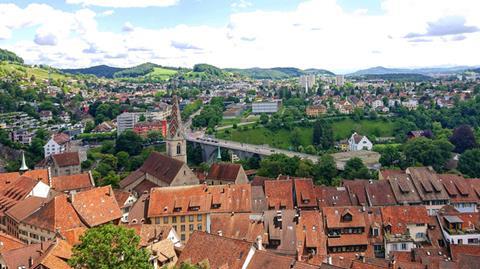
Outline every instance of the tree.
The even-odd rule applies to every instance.
[[[114,141],[108,140],[107,140],[103,142],[100,148],[100,152],[104,154],[113,154],[115,151],[115,145]]]
[[[149,254],[146,249],[139,248],[140,238],[133,229],[129,229],[124,227],[111,224],[105,225],[89,229],[81,238],[81,243],[73,247],[72,256],[69,260],[69,263],[73,268],[90,269],[96,268],[103,269],[113,268],[124,269],[136,268],[141,269],[153,268],[149,262]]]
[[[404,146],[403,152],[406,158],[407,165],[413,166],[419,164],[426,166],[433,166],[436,171],[441,171],[446,162],[451,158],[451,152],[454,147],[451,143],[446,140],[431,140],[424,137],[421,137],[409,140]]]
[[[327,154],[324,154],[314,166],[313,169],[314,181],[315,179],[315,184],[320,185],[320,184],[331,185],[332,181],[333,178],[337,176],[337,171],[336,164],[334,159],[331,155]]]
[[[478,146],[476,140],[475,135],[472,128],[468,125],[464,124],[454,129],[453,133],[449,140],[451,143],[455,145],[454,151],[458,153],[462,153],[466,150],[472,149]]]
[[[391,145],[387,145],[379,152],[381,155],[379,162],[380,160],[381,165],[385,167],[398,165],[400,161],[401,157],[400,150],[399,152],[398,148]]]
[[[299,128],[295,128],[292,132],[291,135],[290,140],[291,138],[291,142],[294,147],[298,147],[300,145],[301,141],[300,142],[301,137],[301,133]]]
[[[124,169],[129,167],[129,159],[130,157],[128,153],[124,151],[121,151],[116,154],[117,162],[117,169]]]
[[[298,167],[295,172],[295,176],[302,177],[308,177],[312,174],[313,164],[310,160],[301,160],[299,163]]]
[[[116,142],[116,152],[123,151],[127,152],[130,156],[137,155],[141,152],[142,148],[143,138],[138,135],[132,131],[130,130],[126,130],[128,131],[123,132],[118,138]]]
[[[269,118],[267,114],[263,113],[260,115],[260,123],[263,125],[267,124],[269,120]]]
[[[326,150],[332,148],[334,143],[333,134],[333,130],[331,124],[326,121],[322,118],[320,118],[314,123],[313,132],[313,144],[320,148],[321,149]]]
[[[469,177],[479,178],[480,176],[480,149],[471,149],[473,150],[468,150],[463,153],[460,157],[458,165],[458,170],[465,175]]]
[[[367,167],[366,167],[361,159],[357,157],[355,157],[350,159],[346,162],[344,170],[342,174],[345,179],[367,179],[371,178],[371,175]]]

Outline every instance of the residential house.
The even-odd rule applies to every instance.
[[[47,122],[53,119],[53,116],[52,111],[46,110],[44,110],[39,112],[40,120],[43,122]]]
[[[17,130],[13,130],[10,134],[10,138],[12,142],[15,142],[20,143],[24,145],[30,145],[32,141],[34,134],[33,132],[29,131],[26,129],[21,129]]]
[[[325,229],[328,237],[327,242],[327,250],[328,254],[349,253],[353,252],[357,253],[366,252],[368,245],[368,231],[366,231],[365,214],[364,209],[357,207],[326,207],[322,209],[325,220]]]
[[[478,212],[477,206],[479,201],[474,195],[473,191],[468,184],[466,179],[461,176],[453,174],[438,174],[438,179],[443,185],[449,197],[450,205],[460,212],[464,212],[469,213]]]
[[[323,105],[312,105],[306,107],[306,115],[310,117],[317,117],[319,116],[327,113],[327,107]]]
[[[61,153],[55,154],[50,155],[38,163],[36,165],[36,169],[50,169],[51,175],[54,177],[79,174],[81,171],[81,166],[80,157],[78,152],[65,152]]]
[[[404,171],[396,170],[384,170],[379,173],[379,178],[386,180],[389,182],[392,191],[398,204],[403,205],[418,205],[422,204],[422,200],[419,195],[411,178]]]
[[[355,132],[354,132],[348,141],[349,146],[349,150],[351,151],[368,150],[372,150],[373,145],[371,141],[365,136],[360,135]]]
[[[385,244],[385,254],[388,256],[391,251],[410,251],[419,244],[428,241],[427,234],[428,225],[429,221],[429,217],[425,206],[389,206],[381,208],[384,232]]]
[[[430,167],[411,167],[406,169],[407,176],[408,174],[412,180],[419,195],[423,203],[426,207],[430,215],[435,215],[438,210],[442,207],[448,203],[449,197],[442,184],[438,176],[434,170]]]
[[[15,238],[20,238],[20,234],[19,227],[20,223],[29,216],[36,211],[47,202],[47,198],[32,196],[20,201],[6,211],[5,210],[5,214],[6,232],[11,235],[17,237]]]
[[[296,207],[302,210],[317,210],[318,206],[313,181],[311,178],[294,178],[293,181],[294,194],[296,199],[295,200]]]
[[[244,184],[249,182],[246,174],[241,164],[229,163],[213,163],[210,168],[205,180],[205,183],[209,185],[237,184]]]
[[[251,186],[247,184],[239,185],[217,185],[209,186],[205,185],[183,186],[155,188],[151,190],[147,215],[149,223],[168,225],[172,225],[176,231],[180,234],[182,242],[186,242],[194,231],[205,231],[210,232],[210,226],[211,221],[210,216],[213,213],[246,213],[251,212]]]
[[[89,190],[71,194],[69,198],[72,205],[78,215],[84,224],[89,228],[108,223],[112,223],[117,224],[122,216],[122,212],[120,209],[111,186],[105,186],[94,188]]]
[[[122,180],[119,185],[123,189],[133,193],[137,196],[155,187],[177,186],[192,185],[199,184],[198,178],[196,176],[184,162],[178,160],[153,151],[141,167]]]
[[[445,210],[445,208],[438,213],[437,217],[440,224],[441,230],[446,242],[450,245],[456,245],[454,244],[463,245],[473,245],[480,246],[480,213],[476,212],[475,213],[469,212],[459,212],[454,209],[450,210]]]
[[[64,133],[57,133],[59,134],[54,134],[50,139],[44,146],[44,157],[46,158],[51,155],[60,153],[67,152],[70,150],[70,136]]]
[[[95,183],[91,173],[85,173],[81,174],[77,174],[57,176],[51,178],[50,183],[52,189],[58,192],[62,192],[67,194],[79,192],[91,189],[95,187]]]
[[[264,212],[264,226],[265,232],[268,236],[267,242],[268,243],[266,248],[270,251],[281,254],[286,255],[297,255],[297,250],[296,227],[298,225],[299,217],[297,210],[288,209],[284,210],[269,210]]]
[[[244,241],[206,233],[201,231],[196,231],[191,235],[192,239],[185,246],[179,257],[178,264],[187,263],[196,265],[197,264],[208,264],[210,268],[218,268],[241,269],[246,268],[246,267],[254,254],[255,248],[252,243]],[[213,247],[214,245],[215,251],[206,251]]]
[[[264,183],[265,195],[267,203],[268,210],[277,210],[292,209],[294,208],[293,195],[293,181],[289,179],[287,180],[266,180]]]
[[[128,216],[131,209],[134,204],[137,200],[137,198],[132,194],[128,192],[120,190],[114,190],[115,197],[120,208],[123,214],[122,217],[121,221],[125,223],[129,222]]]
[[[19,237],[21,240],[30,244],[43,242],[54,238],[57,233],[61,233],[66,230],[85,226],[82,222],[65,194],[60,194],[44,204],[35,212],[21,221],[18,227],[19,233]]]
[[[300,211],[300,215],[298,223],[296,227],[297,251],[297,259],[312,264],[320,265],[327,255],[327,247],[326,249],[327,238],[324,230],[322,213],[318,211]]]
[[[319,207],[321,209],[325,207],[333,207],[337,206],[344,207],[352,205],[349,194],[345,187],[318,186],[314,186]]]

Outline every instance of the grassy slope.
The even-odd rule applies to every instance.
[[[0,64],[0,70],[4,70],[10,72],[15,71],[13,72],[18,72],[22,74],[26,74],[27,77],[31,77],[33,74],[37,80],[44,80],[49,78],[48,70],[47,69],[25,66],[23,66],[18,64],[2,62]],[[58,73],[53,70],[52,70],[51,74],[51,78],[55,80],[60,79],[65,79],[68,77],[64,75],[59,73]]]
[[[287,149],[291,144],[290,131],[285,130],[281,130],[273,132],[265,128],[261,127],[254,129],[249,128],[249,129],[245,131],[240,126],[239,129],[229,129],[230,134],[226,134],[223,132],[218,132],[217,137],[245,143],[256,144],[268,144],[272,146]],[[367,120],[363,120],[356,122],[350,119],[333,122],[334,138],[336,140],[347,139],[354,131],[369,136],[393,136],[394,123],[389,121],[375,120],[376,121]],[[301,135],[300,142],[304,147],[310,145],[313,138],[313,131],[312,127],[299,127]]]
[[[167,80],[171,77],[178,73],[178,71],[176,70],[168,69],[160,67],[155,67],[153,71],[154,72],[152,72],[144,76],[147,77],[154,78],[158,79]]]

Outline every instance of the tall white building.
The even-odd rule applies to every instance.
[[[309,92],[309,88],[310,90],[315,84],[315,75],[311,74],[312,75],[303,75],[299,77],[299,85],[306,90],[305,91],[305,92]]]
[[[343,86],[345,84],[345,80],[344,75],[336,75],[336,85],[339,86]]]
[[[256,102],[252,103],[252,113],[255,114],[268,113],[274,113],[278,112],[280,106],[280,102],[282,101],[276,100],[268,102]]]
[[[117,116],[117,135],[119,135],[125,131],[126,130],[130,130],[134,128],[134,126],[139,120],[141,114],[139,113],[135,113],[125,112]]]
[[[60,133],[52,136],[50,140],[44,145],[44,157],[46,158],[51,155],[60,153],[67,152],[70,150],[70,136],[64,133]]]

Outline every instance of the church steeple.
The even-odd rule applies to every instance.
[[[166,142],[167,155],[172,158],[179,160],[185,163],[187,162],[186,147],[186,140],[184,136],[184,132],[181,117],[177,96],[173,96],[172,101],[172,110],[169,123],[167,135]]]
[[[19,170],[20,174],[22,174],[29,170],[28,166],[26,164],[24,151],[22,151],[22,162],[21,166]]]

